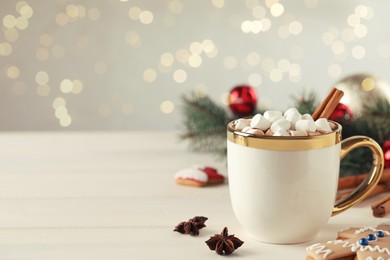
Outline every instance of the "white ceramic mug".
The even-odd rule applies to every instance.
[[[228,126],[227,133],[228,167],[229,185],[232,207],[239,222],[248,235],[256,240],[269,243],[287,244],[305,242],[311,240],[323,225],[327,223],[330,216],[340,213],[364,199],[379,181],[383,170],[384,162],[382,150],[374,140],[363,136],[356,136],[341,141],[341,126],[336,123],[338,129],[332,133],[316,136],[294,137],[286,137],[264,136],[258,137],[248,134],[234,131],[231,121]],[[374,158],[371,173],[367,178],[351,195],[335,204],[339,172],[340,161],[349,151],[362,146],[370,148]]]

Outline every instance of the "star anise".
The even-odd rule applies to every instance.
[[[190,235],[195,236],[199,235],[199,229],[200,229],[207,226],[203,223],[209,218],[201,216],[197,216],[193,218],[188,220],[187,222],[182,222],[177,225],[174,230],[182,234],[192,234]]]
[[[235,250],[241,246],[244,242],[242,241],[238,238],[233,235],[228,235],[228,230],[226,226],[221,233],[222,234],[216,234],[206,241],[205,242],[211,250],[215,250],[217,254],[221,255],[225,254],[226,255],[230,255]]]

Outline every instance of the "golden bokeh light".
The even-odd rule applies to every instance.
[[[226,106],[229,105],[229,99],[230,93],[226,92],[223,92],[220,96],[220,102],[224,105]]]
[[[290,23],[288,27],[289,33],[293,35],[298,35],[302,32],[302,28],[303,28],[301,23],[297,21],[294,21]]]
[[[18,67],[16,66],[9,66],[6,71],[7,76],[11,79],[17,79],[20,75],[20,71]]]
[[[262,76],[260,74],[256,73],[251,73],[253,74],[250,74],[248,78],[248,82],[251,86],[256,87],[261,85],[262,81]]]
[[[178,14],[182,12],[183,10],[183,5],[181,1],[177,0],[173,0],[169,2],[168,7],[169,11],[173,13]]]
[[[133,20],[138,20],[142,11],[139,7],[133,7],[129,9],[128,14],[129,18]]]
[[[247,56],[246,58],[246,62],[251,66],[255,66],[259,64],[261,59],[260,54],[256,52],[250,52]]]
[[[195,96],[199,98],[205,97],[208,93],[208,87],[203,84],[198,84],[194,87],[193,91]]]
[[[173,65],[174,61],[174,57],[171,53],[167,52],[163,53],[160,57],[160,61],[161,65],[166,66],[164,67],[169,67]]]
[[[328,72],[329,76],[331,76],[333,78],[338,78],[341,74],[342,70],[340,65],[338,64],[331,64],[328,68]]]
[[[281,16],[284,12],[284,7],[283,5],[279,3],[276,3],[272,5],[270,9],[271,14],[275,17],[277,17]]]
[[[276,68],[272,69],[269,73],[269,77],[271,81],[276,82],[280,82],[283,78],[283,73],[280,69]]]
[[[16,17],[12,15],[7,15],[3,17],[3,26],[6,28],[10,29],[15,27],[16,25]]]
[[[332,50],[334,54],[340,55],[344,53],[345,49],[345,45],[342,41],[336,40],[338,41],[334,41],[331,46],[331,50]]]
[[[84,87],[84,85],[82,81],[77,79],[72,81],[74,82],[73,83],[72,94],[78,94],[82,92]]]
[[[7,42],[3,42],[1,43],[0,44],[0,56],[9,56],[12,52],[12,48],[11,44],[10,44]]]
[[[53,101],[53,107],[54,109],[58,109],[60,107],[64,107],[66,106],[66,102],[64,98],[62,97],[56,97]]]
[[[100,19],[101,14],[99,9],[95,8],[92,8],[88,9],[87,13],[87,17],[92,21],[96,21]]]
[[[44,85],[48,84],[49,80],[49,76],[47,72],[45,71],[40,71],[38,72],[37,72],[35,76],[35,80],[38,85]]]
[[[17,29],[13,28],[9,29],[5,29],[4,31],[4,35],[5,39],[9,42],[14,42],[18,39],[19,35],[19,33]]]
[[[24,30],[28,27],[29,23],[29,21],[23,17],[18,17],[16,20],[16,22],[15,27],[20,30]]]
[[[149,68],[145,70],[144,69],[143,78],[145,81],[150,83],[155,81],[157,77],[157,73],[155,69],[151,68]]]
[[[188,59],[188,63],[191,67],[196,68],[200,67],[202,63],[202,59],[200,55],[196,54],[191,54],[193,55],[190,55]]]
[[[191,43],[189,49],[192,54],[201,54],[203,51],[203,47],[201,43],[196,41]]]
[[[176,83],[184,83],[187,79],[187,75],[186,71],[185,71],[182,69],[177,69],[179,70],[175,70],[173,74],[173,78]]]
[[[143,12],[142,10],[139,16],[139,19],[141,23],[145,24],[149,24],[153,22],[154,18],[154,16],[152,12],[147,10],[144,10]]]
[[[369,77],[365,78],[361,83],[361,86],[364,91],[368,92],[374,90],[374,89],[376,85],[376,84],[375,80],[371,77]]]
[[[266,7],[264,7],[260,5],[256,6],[252,9],[252,14],[255,18],[260,19],[264,18],[265,17],[267,12],[265,8]]]
[[[60,88],[61,92],[65,93],[69,93],[72,92],[73,88],[73,82],[69,79],[63,79],[60,84]]]
[[[56,23],[60,26],[65,26],[69,21],[69,20],[68,16],[64,13],[58,13],[55,18]]]
[[[40,44],[46,47],[48,47],[52,44],[53,40],[52,36],[50,34],[44,33],[46,34],[42,34],[39,39]]]
[[[225,4],[225,0],[211,0],[212,3],[214,7],[219,8],[223,8]]]
[[[37,88],[37,94],[42,97],[48,96],[50,93],[50,86],[48,85],[39,85]]]
[[[58,119],[60,119],[65,116],[68,115],[68,109],[64,106],[60,106],[56,108],[55,111],[55,117]]]
[[[136,31],[130,30],[131,31],[127,31],[125,35],[125,41],[131,46],[135,48],[137,48],[141,46],[142,44],[142,40],[140,36]]]
[[[282,72],[286,72],[289,71],[290,67],[290,62],[286,59],[282,59],[278,61],[277,64],[277,68],[281,70]]]
[[[309,8],[314,8],[318,6],[319,2],[319,0],[305,0],[305,5]]]
[[[21,7],[19,12],[22,17],[26,19],[30,19],[33,15],[33,10],[30,5],[25,5]]]
[[[22,8],[26,6],[30,6],[29,5],[26,1],[18,1],[15,6],[16,11],[19,13],[20,13]]]
[[[227,69],[232,70],[236,68],[237,66],[237,59],[233,56],[228,56],[224,58],[223,63],[224,67]]]
[[[175,108],[175,106],[173,102],[169,100],[163,100],[165,101],[161,102],[160,107],[161,112],[165,114],[169,114],[173,112]]]
[[[61,117],[59,121],[60,125],[60,126],[64,127],[68,127],[70,126],[72,122],[72,117],[71,119],[70,115],[66,115],[62,117]]]
[[[292,63],[289,68],[289,75],[293,77],[296,77],[301,76],[301,68],[299,64],[293,63]]]
[[[366,53],[366,51],[364,47],[359,45],[353,47],[351,53],[352,51],[352,56],[356,59],[363,59],[365,57]]]
[[[357,37],[362,38],[366,37],[367,33],[368,33],[368,29],[366,25],[362,24],[358,24],[358,25],[354,27],[354,32]]]
[[[188,50],[184,49],[180,49],[176,51],[175,56],[176,59],[179,63],[186,64],[188,63],[188,61],[190,54]]]

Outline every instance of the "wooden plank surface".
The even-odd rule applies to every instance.
[[[179,142],[175,133],[122,132],[114,133],[85,132],[73,133],[0,133],[0,259],[95,259],[214,259],[219,257],[207,248],[204,242],[212,235],[221,231],[224,226],[246,242],[234,255],[243,259],[305,259],[305,246],[320,241],[334,239],[337,230],[353,225],[364,226],[373,226],[387,219],[376,219],[371,216],[370,201],[365,202],[345,213],[331,219],[314,240],[308,243],[296,245],[268,245],[251,240],[240,227],[235,218],[230,205],[228,185],[206,188],[192,188],[175,185],[173,177],[176,171],[197,164],[214,166],[226,174],[225,164],[208,154],[198,154],[189,152],[184,143]],[[198,237],[182,235],[172,231],[175,225],[196,215],[208,216],[207,226]]]

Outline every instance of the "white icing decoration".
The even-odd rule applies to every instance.
[[[312,250],[313,250],[315,254],[320,255],[318,254],[322,254],[324,255],[323,257],[324,259],[330,254],[333,252],[331,249],[327,249],[327,247],[323,245],[320,244],[322,243],[316,243],[318,244],[310,245],[312,246],[306,248],[307,251]]]
[[[377,231],[375,228],[371,227],[362,227],[364,228],[360,228],[360,229],[355,231],[354,234],[360,234],[362,233],[370,230],[371,231]]]
[[[367,245],[369,246],[360,247],[360,251],[363,252],[368,251],[366,250],[370,250],[372,252],[386,253],[386,254],[390,255],[390,250],[387,248],[382,248],[377,245],[373,246]]]
[[[342,244],[342,247],[345,248],[351,247],[351,251],[354,252],[355,252],[362,246],[358,243],[350,243],[349,241],[343,240],[336,240],[332,241],[329,241],[326,243],[331,244]]]
[[[389,231],[385,231],[380,229],[378,229],[371,227],[365,227],[363,228],[362,228],[358,230],[356,230],[354,234],[360,234],[367,231],[371,231],[375,232],[380,231],[384,232],[386,235],[390,235],[390,232]]]
[[[196,180],[203,182],[207,182],[208,181],[208,177],[206,173],[200,170],[196,169],[186,169],[178,171],[175,175],[176,180],[177,179],[181,178],[182,179],[186,179],[188,178]]]

